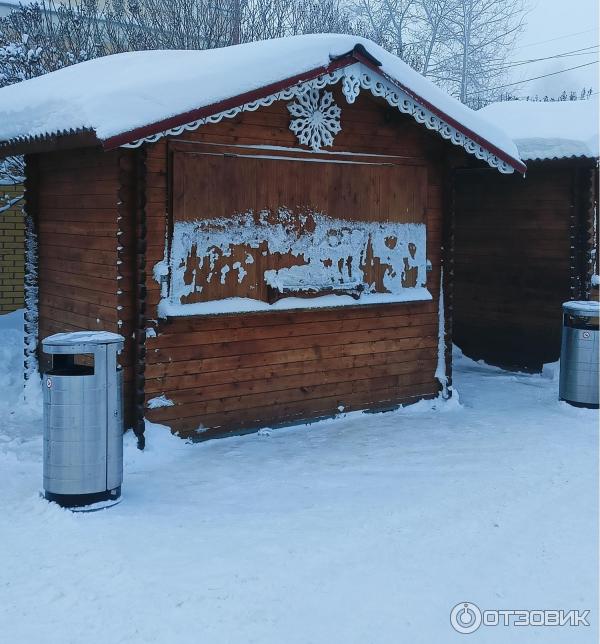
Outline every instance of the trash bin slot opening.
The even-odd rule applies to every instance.
[[[47,375],[71,376],[94,375],[94,354],[55,354],[51,356],[52,360],[52,366]]]
[[[600,326],[600,318],[593,316],[584,316],[574,315],[566,313],[564,322],[565,326],[573,328],[582,329],[598,330]]]

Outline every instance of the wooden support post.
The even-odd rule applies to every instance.
[[[146,300],[147,296],[146,277],[146,254],[147,236],[146,213],[146,150],[144,146],[136,150],[135,161],[135,231],[136,237],[135,260],[135,325],[134,390],[134,431],[137,437],[139,449],[144,449],[145,443],[144,431],[145,427],[144,416],[145,394],[146,331]]]
[[[445,357],[448,397],[452,396],[452,359],[453,337],[453,296],[454,274],[454,239],[455,217],[455,176],[456,170],[451,159],[446,159],[444,172],[443,199],[442,250],[441,257],[443,276],[442,282],[444,309],[444,327]]]
[[[570,218],[570,246],[571,300],[588,300],[591,293],[591,277],[595,267],[595,263],[592,252],[596,244],[595,220],[597,207],[596,182],[596,168],[577,166],[573,169],[572,188],[572,198]]]

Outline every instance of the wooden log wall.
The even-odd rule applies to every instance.
[[[573,168],[573,181],[572,185],[573,201],[572,215],[570,219],[571,247],[571,299],[588,300],[592,295],[592,274],[597,274],[598,224],[598,171],[597,167],[584,164]]]
[[[538,370],[545,363],[557,360],[560,353],[561,331],[561,303],[567,300],[585,297],[589,260],[591,219],[594,210],[590,206],[590,169],[573,163],[555,162],[530,162],[525,180],[519,175],[504,176],[489,170],[466,170],[456,173],[456,201],[454,331],[455,342],[469,356],[503,366]]]
[[[117,290],[117,231],[118,170],[115,153],[104,154],[93,151],[47,153],[39,156],[38,171],[38,232],[40,337],[68,330],[102,329],[118,332]]]
[[[132,334],[134,330],[135,290],[133,266],[135,233],[133,213],[135,198],[134,152],[118,151],[106,153],[96,148],[40,154],[28,160],[28,164],[35,168],[34,186],[38,252],[39,314],[39,340],[58,332],[86,330],[104,330],[122,334],[128,339],[119,361],[124,368],[126,424],[131,425],[133,418],[132,407],[133,357]],[[40,370],[44,369],[49,362],[41,352]]]
[[[336,89],[335,100],[342,108],[342,128],[331,151],[404,156],[408,165],[421,164],[427,169],[425,219],[427,226],[427,257],[432,264],[426,283],[434,299],[428,302],[304,311],[156,319],[161,287],[149,276],[147,280],[147,314],[155,337],[146,337],[145,402],[164,394],[175,405],[146,410],[148,419],[166,424],[183,436],[204,437],[332,415],[342,410],[379,409],[437,394],[440,386],[434,376],[438,354],[438,319],[443,199],[443,159],[447,144],[414,121],[364,93],[350,106]],[[230,145],[262,145],[298,147],[295,135],[289,131],[289,114],[284,103],[277,104],[186,133],[175,140]],[[163,260],[172,225],[169,183],[170,159],[167,139],[147,147],[146,182],[147,254],[148,276],[156,262]]]

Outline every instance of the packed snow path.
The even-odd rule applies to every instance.
[[[82,516],[40,499],[42,449],[40,412],[38,403],[16,404],[21,358],[17,332],[0,328],[0,358],[10,371],[0,374],[2,424],[0,431],[0,576],[0,630],[2,641],[14,644],[146,643],[442,644],[455,642],[571,644],[597,642],[597,413],[557,402],[557,381],[550,376],[511,374],[458,357],[455,378],[462,403],[424,403],[390,414],[354,414],[337,420],[192,445],[173,437],[157,425],[147,427],[147,451],[139,452],[131,435],[126,435],[124,500],[112,509]],[[590,627],[482,627],[473,635],[459,635],[450,628],[449,610],[460,601],[471,601],[486,609],[590,609]]]

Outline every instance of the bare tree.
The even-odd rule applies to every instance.
[[[418,44],[422,59],[422,63],[419,70],[425,76],[429,75],[430,66],[438,60],[446,49],[448,41],[451,37],[450,23],[451,17],[457,6],[457,0],[420,0],[420,12],[419,17],[420,23]]]
[[[292,21],[294,2],[287,2],[283,0],[244,0],[240,12],[240,42],[249,42],[257,40],[282,37],[288,35]]]
[[[500,85],[506,71],[505,62],[523,28],[527,0],[354,0],[350,6],[355,21],[353,25],[355,32],[361,25],[363,33],[400,57],[465,103],[473,103],[491,95],[494,87]]]
[[[449,31],[448,46],[449,55],[439,60],[435,68],[429,70],[432,77],[445,86],[463,102],[468,103],[476,98],[494,91],[494,86],[499,85],[506,72],[505,62],[524,26],[526,0],[457,0],[447,22]]]
[[[22,6],[0,21],[0,86],[27,79],[72,64],[97,57],[105,52],[104,26],[97,0],[88,0],[77,4],[69,2],[64,4],[50,0],[42,0],[30,5]]]
[[[239,13],[241,0],[172,0],[168,2],[161,0],[107,0],[100,14],[105,40],[105,47],[115,52],[154,49],[203,49],[219,47],[231,44],[236,40],[235,32],[239,33]]]
[[[408,61],[414,53],[414,42],[416,38],[419,4],[418,0],[354,0],[350,6],[354,18],[358,23],[360,29],[366,36],[398,56]]]
[[[292,34],[325,33],[355,33],[354,26],[346,6],[339,0],[296,0],[292,5],[291,21],[289,31]]]
[[[506,71],[505,61],[523,25],[526,0],[169,0],[69,0],[66,4],[53,0],[40,0],[34,4],[21,7],[0,21],[0,86],[16,82],[72,64],[110,53],[150,49],[202,49],[296,34],[322,32],[354,33],[370,38],[398,56],[465,102],[473,102],[491,95],[494,86],[498,86]]]
[[[0,214],[22,200],[22,194],[15,195],[14,191],[9,191],[4,187],[9,186],[18,185],[24,181],[24,158],[20,157],[9,157],[5,159],[0,159]]]

